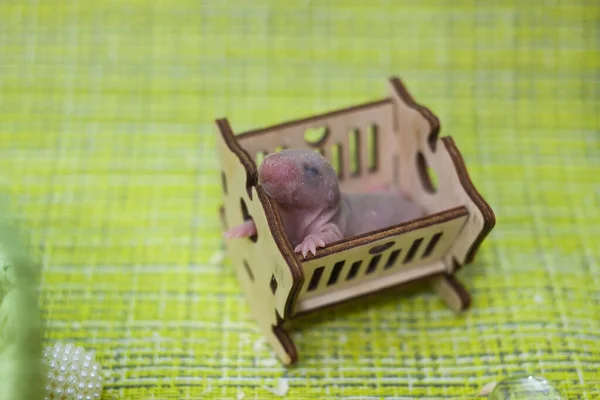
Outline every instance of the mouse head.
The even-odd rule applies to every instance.
[[[267,155],[264,159],[258,171],[258,179],[265,192],[280,205],[286,207],[296,207],[308,209],[313,209],[333,207],[339,203],[340,198],[339,181],[335,171],[327,159],[313,150],[301,149],[289,149]]]

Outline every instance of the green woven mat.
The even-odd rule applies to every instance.
[[[273,1],[5,1],[0,2],[0,167],[2,183],[41,250],[44,269],[41,303],[47,321],[47,341],[70,341],[94,351],[109,375],[104,397],[141,399],[194,398],[258,399],[281,398],[265,389],[289,384],[288,398],[378,398],[421,399],[473,398],[483,384],[516,372],[532,371],[553,380],[567,399],[600,399],[600,124],[599,120],[600,76],[600,6],[595,0],[535,1]],[[228,116],[236,132],[386,96],[386,77],[399,74],[419,101],[432,108],[462,151],[474,182],[497,213],[497,224],[474,262],[459,274],[475,300],[469,313],[458,318],[431,292],[374,298],[361,307],[347,308],[316,317],[294,334],[301,357],[298,367],[285,371],[262,343],[233,274],[228,267],[209,262],[220,246],[218,166],[214,149],[214,118]]]

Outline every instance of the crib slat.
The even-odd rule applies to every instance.
[[[360,175],[362,167],[361,162],[361,137],[364,136],[361,131],[357,127],[348,132],[348,144],[347,148],[348,170],[350,176],[356,176]]]
[[[379,157],[380,153],[378,150],[379,144],[379,127],[375,122],[369,125],[367,132],[367,144],[366,148],[367,156],[366,158],[367,166],[366,170],[371,173],[376,172],[380,163]]]
[[[313,291],[318,288],[320,281],[322,275],[325,268],[326,267],[323,266],[316,268],[313,273],[312,277],[309,284],[308,291]]]
[[[366,274],[370,274],[374,272],[375,272],[381,258],[381,254],[377,254],[379,255],[374,256],[371,260],[366,271]]]
[[[331,272],[327,285],[328,286],[334,285],[337,281],[338,279],[345,262],[344,260],[337,262],[334,266]]]
[[[443,234],[443,232],[438,232],[432,237],[427,246],[421,258],[425,258],[429,256],[432,253]]]
[[[423,241],[423,237],[416,239],[411,246],[403,262],[405,264],[407,264],[411,262],[416,254],[420,246]]]
[[[351,265],[351,268],[346,279],[349,280],[350,280],[354,279],[357,275],[359,271],[362,264],[362,260],[358,260]]]
[[[402,251],[402,249],[396,249],[398,250],[394,250],[390,255],[386,264],[384,268],[386,269],[391,268],[395,264],[398,257]]]
[[[337,143],[331,146],[331,162],[338,176],[338,179],[342,180],[344,177],[344,160],[345,158],[343,153],[344,148],[341,144]]]

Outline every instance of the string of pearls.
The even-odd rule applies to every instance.
[[[94,354],[86,352],[83,348],[68,344],[56,343],[54,346],[46,348],[44,352],[44,361],[48,371],[45,400],[93,400],[101,398],[102,387],[103,379],[101,375],[102,372],[99,364],[95,362]]]

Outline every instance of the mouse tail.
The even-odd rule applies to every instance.
[[[257,231],[256,226],[253,220],[249,220],[241,224],[233,227],[228,230],[224,233],[224,237],[228,239],[237,238],[241,238],[250,237],[256,235]]]

